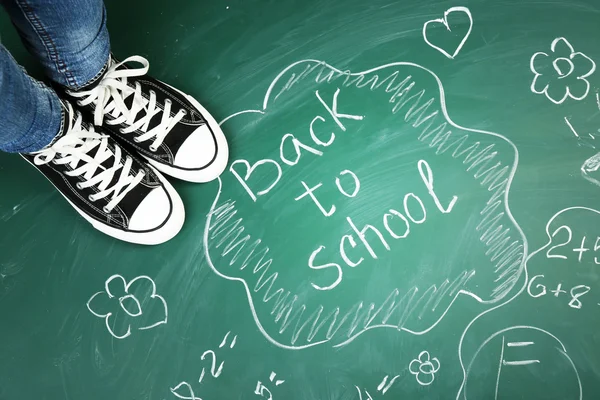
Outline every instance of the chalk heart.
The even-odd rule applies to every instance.
[[[426,22],[423,27],[423,34],[425,42],[430,46],[440,52],[449,59],[454,59],[458,54],[468,39],[473,27],[473,20],[469,9],[465,7],[453,7],[445,11],[443,18],[431,20]],[[452,14],[465,14],[469,21],[469,26],[467,31],[456,48],[450,53],[443,48],[434,44],[429,40],[428,35],[443,28],[450,33],[452,32],[452,28],[447,18]]]
[[[299,349],[326,343],[333,346],[345,346],[365,332],[377,328],[389,328],[420,336],[430,331],[444,318],[452,318],[451,307],[457,298],[480,303],[485,310],[513,294],[524,279],[525,239],[508,206],[510,186],[518,159],[515,146],[499,134],[457,126],[447,115],[443,85],[434,73],[417,64],[398,62],[355,73],[339,70],[319,60],[304,60],[287,67],[269,84],[261,108],[244,110],[223,121],[222,126],[229,133],[232,163],[219,180],[219,189],[207,218],[203,241],[208,263],[217,275],[233,282],[245,291],[254,320],[265,338],[281,348]]]

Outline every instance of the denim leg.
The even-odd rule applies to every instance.
[[[77,89],[84,86],[98,76],[108,60],[110,52],[110,44],[106,24],[106,14],[103,0],[0,0],[30,51],[42,64],[48,77],[58,83],[71,89]]]
[[[38,151],[49,144],[60,131],[62,120],[62,108],[58,97],[54,91],[27,75],[23,68],[19,66],[7,50],[0,44],[0,151],[19,153],[26,153]]]

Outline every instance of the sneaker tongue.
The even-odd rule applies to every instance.
[[[153,129],[160,124],[162,120],[163,110],[158,111],[151,119],[146,132]],[[124,99],[124,103],[128,110],[132,110],[135,95],[132,93]],[[145,117],[147,113],[146,108],[142,108],[136,115],[134,123]],[[147,107],[149,100],[148,101],[149,92],[144,89],[147,89],[143,83],[139,82],[142,86],[142,93],[146,102],[145,107]],[[107,64],[103,70],[120,62],[111,55]],[[135,90],[135,79],[129,78],[127,84],[132,90]],[[99,83],[100,79],[89,84],[89,89],[92,89]],[[122,70],[129,69],[126,64],[118,66],[117,70]],[[157,98],[157,103],[162,99]]]

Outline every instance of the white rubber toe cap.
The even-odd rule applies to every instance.
[[[217,150],[215,140],[210,130],[207,125],[203,125],[194,131],[184,142],[178,151],[175,157],[174,164],[177,167],[189,169],[197,169],[202,168],[214,161]]]
[[[162,187],[158,187],[150,192],[136,209],[129,222],[129,230],[140,232],[157,229],[163,225],[171,213],[172,209],[172,205],[166,192]]]
[[[129,222],[129,230],[113,236],[121,239],[140,244],[151,245],[163,243],[173,238],[179,233],[183,226],[185,218],[185,212],[182,200],[171,184],[158,172],[154,170],[163,186],[152,190],[140,204],[131,217]]]
[[[191,182],[199,182],[197,183],[209,182],[217,178],[225,169],[228,163],[229,153],[227,141],[219,125],[211,114],[194,98],[174,88],[172,88],[176,91],[187,97],[189,101],[193,104],[203,117],[207,124],[200,127],[191,135],[186,139],[176,154],[173,165],[166,165],[143,155],[148,161],[153,166],[160,171],[176,178]],[[214,135],[212,135],[208,126],[210,126]]]

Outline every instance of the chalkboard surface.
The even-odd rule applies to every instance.
[[[221,123],[231,146],[231,163],[218,181],[202,185],[174,182],[186,205],[186,224],[180,235],[165,245],[145,247],[118,242],[88,227],[40,175],[15,155],[0,156],[0,399],[184,399],[363,400],[408,399],[598,399],[600,395],[600,103],[599,48],[600,4],[594,0],[561,2],[483,1],[452,2],[392,1],[150,1],[107,2],[113,50],[121,58],[137,53],[149,58],[153,75],[197,96]],[[4,15],[1,39],[24,64],[32,65]]]

